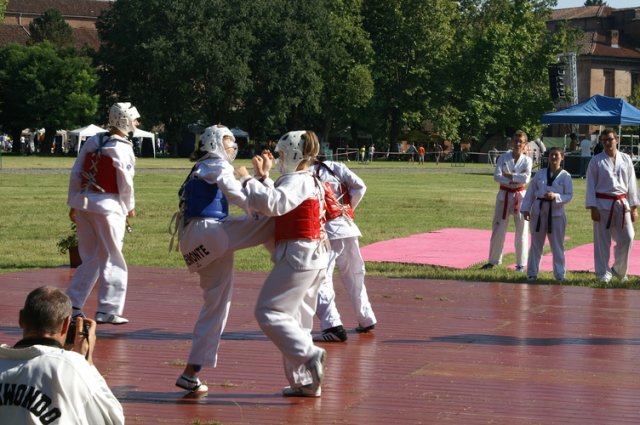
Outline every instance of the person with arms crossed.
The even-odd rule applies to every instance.
[[[377,321],[369,300],[364,282],[365,272],[365,264],[360,251],[358,239],[362,235],[354,220],[354,211],[366,192],[366,186],[363,180],[342,163],[330,161],[318,162],[314,165],[315,175],[325,184],[326,218],[325,229],[331,245],[326,280],[319,290],[316,314],[319,319],[322,334],[314,336],[314,342],[343,342],[347,340],[347,333],[343,326],[335,301],[335,293],[333,283],[333,271],[338,266],[342,281],[348,294],[358,321],[356,332],[366,333],[373,329]]]
[[[139,112],[129,103],[116,103],[109,109],[109,134],[100,133],[89,139],[82,145],[70,174],[68,197],[69,218],[77,224],[78,247],[82,261],[66,291],[73,304],[73,316],[84,315],[82,309],[94,286],[98,282],[98,303],[95,319],[98,324],[107,323],[120,326],[129,322],[123,316],[128,280],[128,269],[122,251],[125,229],[130,230],[127,219],[136,216],[134,193],[135,158],[131,141],[126,137],[138,127]]]
[[[321,221],[324,207],[324,192],[322,183],[315,177],[311,168],[319,151],[319,144],[316,134],[310,131],[291,131],[281,137],[275,149],[277,156],[276,165],[281,175],[275,183],[267,177],[272,164],[270,154],[253,157],[254,172],[257,178],[250,178],[245,167],[240,167],[235,171],[245,186],[250,208],[268,216],[275,217],[275,251],[272,257],[274,265],[259,294],[255,309],[255,316],[260,327],[283,354],[285,373],[290,385],[283,388],[282,395],[286,397],[321,397],[321,384],[324,376],[325,350],[313,344],[311,333],[319,289],[325,280],[329,246]]]
[[[54,287],[42,286],[30,292],[19,315],[19,322],[24,337],[12,347],[4,344],[0,345],[0,391],[4,400],[0,405],[0,424],[41,424],[116,425],[124,424],[123,409],[94,365],[92,357],[96,344],[95,321],[81,317],[71,318],[72,308],[71,301],[65,293]],[[66,341],[70,341],[66,351],[64,347]],[[72,320],[76,321],[75,326],[71,326]],[[68,338],[71,329],[75,330]]]
[[[593,227],[594,249],[594,266],[597,279],[607,284],[614,275],[622,281],[627,280],[628,264],[635,234],[633,224],[638,217],[637,208],[638,203],[636,178],[633,163],[630,156],[617,150],[618,137],[614,129],[606,127],[600,135],[600,140],[604,150],[592,158],[587,169],[586,190],[586,208],[590,210]],[[609,267],[611,241],[615,241],[613,266]]]
[[[190,272],[198,272],[203,293],[203,305],[193,331],[191,350],[183,372],[176,381],[176,386],[194,393],[207,393],[208,387],[197,377],[203,366],[216,367],[220,341],[228,317],[232,296],[234,251],[266,243],[273,239],[273,223],[268,217],[249,214],[247,199],[241,184],[235,177],[232,165],[237,153],[237,145],[231,131],[226,126],[216,125],[205,129],[191,157],[195,164],[180,190],[180,210],[175,218],[179,237],[179,246]],[[229,203],[243,209],[248,215],[229,216]]]
[[[497,194],[492,226],[492,233],[490,243],[489,261],[481,269],[491,269],[502,263],[502,254],[508,226],[508,219],[511,214],[514,218],[515,230],[516,271],[523,271],[527,262],[528,230],[528,222],[523,219],[520,208],[526,192],[526,187],[531,175],[532,159],[523,153],[528,144],[527,134],[521,130],[517,130],[512,138],[512,150],[506,152],[497,159],[493,179],[501,185]]]
[[[537,172],[529,185],[521,207],[522,215],[525,220],[530,221],[531,235],[531,243],[527,267],[528,281],[536,281],[545,240],[548,237],[553,258],[553,271],[555,279],[559,281],[564,281],[566,272],[565,264],[564,241],[566,226],[566,217],[564,205],[571,201],[573,194],[571,175],[561,167],[564,156],[564,150],[554,147],[549,150],[548,161],[548,168],[541,169]],[[535,225],[532,229],[531,224]]]

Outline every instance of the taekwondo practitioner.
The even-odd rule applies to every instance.
[[[522,272],[527,262],[528,230],[528,222],[522,218],[520,208],[526,191],[526,187],[531,175],[532,159],[523,153],[528,144],[528,138],[525,132],[519,130],[512,136],[512,149],[501,155],[497,160],[493,179],[501,185],[497,194],[492,226],[492,233],[490,243],[489,261],[481,269],[492,269],[501,263],[509,216],[513,216],[515,225],[516,270]]]
[[[586,208],[590,210],[593,225],[594,249],[594,266],[597,279],[606,284],[610,282],[613,276],[623,281],[627,280],[628,264],[635,234],[633,224],[637,218],[637,208],[638,202],[636,177],[633,163],[630,156],[618,150],[618,136],[613,128],[606,128],[600,135],[600,141],[604,147],[603,151],[592,158],[587,169],[586,192]],[[611,241],[615,241],[613,266],[609,267]]]
[[[198,377],[202,367],[216,367],[220,341],[228,316],[232,297],[234,252],[240,249],[272,243],[274,229],[272,220],[264,216],[249,213],[247,199],[240,182],[235,178],[232,163],[235,159],[238,148],[232,133],[226,126],[216,125],[205,129],[191,157],[195,164],[180,190],[180,210],[174,218],[179,237],[179,247],[189,271],[198,273],[203,294],[203,305],[193,330],[192,345],[186,366],[175,385],[193,393],[206,393],[208,388]],[[243,209],[247,215],[229,216],[229,205],[235,205]]]
[[[564,240],[566,227],[565,205],[572,200],[573,190],[571,175],[561,167],[564,156],[564,150],[554,147],[549,150],[549,167],[541,169],[536,173],[527,190],[521,209],[524,219],[530,221],[531,239],[527,269],[528,281],[536,281],[545,240],[548,237],[553,258],[553,271],[555,279],[559,281],[564,281],[566,272],[565,265]]]
[[[136,108],[128,103],[114,103],[109,112],[109,134],[100,133],[90,138],[82,145],[71,171],[68,194],[69,217],[77,226],[78,247],[82,263],[78,268],[66,291],[73,304],[73,316],[84,315],[82,309],[96,282],[98,283],[98,302],[95,320],[98,324],[124,325],[129,320],[122,316],[125,304],[128,279],[128,269],[122,251],[125,230],[131,231],[126,218],[136,217],[134,191],[135,157],[131,141],[126,137],[138,128],[140,116]]]
[[[366,192],[366,186],[363,180],[342,163],[330,161],[318,161],[314,166],[315,174],[325,185],[326,220],[325,229],[331,245],[326,280],[319,290],[316,314],[320,321],[321,334],[313,337],[316,342],[343,342],[347,340],[347,333],[343,326],[335,301],[335,293],[333,283],[333,273],[337,264],[341,279],[349,296],[358,324],[355,330],[359,333],[366,333],[373,329],[377,321],[369,300],[364,280],[365,276],[365,264],[360,251],[358,239],[362,234],[354,221],[354,211]]]
[[[274,265],[260,292],[255,309],[255,316],[260,327],[283,354],[285,372],[289,385],[283,388],[282,393],[284,397],[320,397],[326,351],[313,344],[311,333],[319,289],[325,280],[329,248],[322,222],[324,211],[324,192],[322,183],[315,177],[312,167],[319,150],[319,143],[315,133],[308,131],[292,131],[282,136],[276,146],[275,152],[278,156],[276,166],[281,175],[275,183],[267,177],[272,163],[269,155],[264,154],[253,158],[254,172],[258,178],[250,178],[245,167],[238,168],[237,173],[245,185],[250,208],[266,215],[275,217],[275,251],[272,257]]]

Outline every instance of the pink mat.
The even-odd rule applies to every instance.
[[[569,271],[575,271],[594,272],[593,243],[590,243],[576,247],[565,252],[566,269]],[[640,275],[640,264],[637,260],[640,256],[640,243],[636,241],[632,250],[628,273],[630,275]],[[553,271],[551,252],[542,257],[540,265],[540,269],[544,271]],[[610,258],[610,262],[613,263],[613,242]]]
[[[486,262],[488,257],[491,231],[487,230],[452,228],[448,228],[407,237],[378,242],[360,248],[365,261],[376,262],[393,262],[419,264],[425,264],[455,268],[466,268],[478,263]],[[508,231],[504,246],[504,254],[514,252],[514,233]]]

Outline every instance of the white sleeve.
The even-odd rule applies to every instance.
[[[93,393],[91,398],[89,398],[85,407],[87,418],[89,424],[124,425],[125,421],[123,409],[120,403],[113,394],[104,379],[94,365],[90,367],[91,380],[95,383],[92,387]]]

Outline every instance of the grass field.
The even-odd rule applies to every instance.
[[[379,161],[369,164],[349,163],[350,167],[361,176],[368,186],[368,191],[357,211],[357,221],[363,234],[360,245],[449,227],[490,229],[497,187],[492,177],[492,168],[484,164],[467,164],[463,167],[452,167],[450,163],[420,165],[406,162]],[[2,202],[0,274],[24,269],[56,267],[68,264],[68,257],[57,254],[56,241],[70,230],[66,202],[68,173],[74,158],[1,156],[0,193]],[[137,164],[136,187],[137,217],[131,221],[133,232],[126,237],[124,252],[129,265],[137,265],[182,268],[184,264],[178,252],[168,252],[170,236],[168,230],[170,220],[177,207],[177,191],[191,166],[189,160],[164,158],[156,159],[140,158]],[[367,273],[395,277],[453,279],[489,281],[525,282],[525,275],[503,268],[482,272],[477,265],[465,270],[455,270],[439,267],[403,264],[367,263]],[[584,207],[585,181],[574,179],[574,201],[567,206],[568,224],[566,249],[592,241],[590,216]],[[242,270],[268,271],[271,266],[268,256],[261,247],[236,253],[236,268]],[[591,274],[569,273],[567,284],[599,286]],[[554,282],[550,273],[541,273],[540,281]],[[506,254],[503,264],[512,264],[515,256]],[[249,160],[238,160],[233,165],[249,165]],[[633,278],[630,287],[639,287]]]

